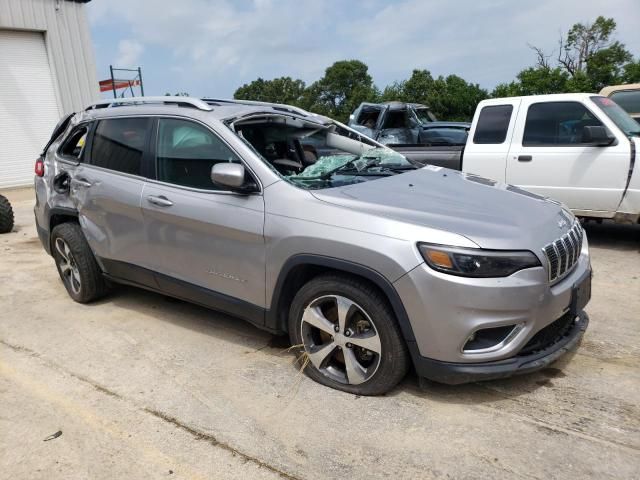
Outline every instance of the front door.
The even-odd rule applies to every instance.
[[[605,126],[597,115],[580,102],[570,101],[552,101],[542,102],[525,98],[522,104],[516,130],[519,134],[515,135],[508,155],[506,172],[507,182],[539,194],[559,200],[573,210],[614,212],[621,200],[626,184],[629,165],[629,143],[623,138],[608,146],[594,146],[583,141],[584,126]]]
[[[236,305],[263,308],[265,304],[265,246],[263,233],[264,217],[264,203],[262,194],[243,195],[234,193],[214,184],[211,179],[211,167],[218,162],[241,162],[239,158],[224,141],[207,126],[189,120],[174,118],[159,118],[157,122],[157,133],[155,141],[156,180],[146,184],[142,196],[142,205],[150,257],[160,288],[176,295],[214,306],[207,298],[222,300],[222,309],[242,316],[243,312],[225,307]]]

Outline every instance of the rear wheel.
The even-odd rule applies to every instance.
[[[107,287],[101,271],[85,238],[78,224],[74,223],[63,223],[53,229],[51,238],[53,255],[59,274],[68,293],[72,299],[80,303],[87,303],[106,295]]]
[[[395,386],[405,375],[409,365],[408,352],[393,314],[382,294],[367,283],[351,277],[338,275],[325,275],[312,280],[301,288],[292,303],[289,320],[289,330],[292,343],[299,346],[306,365],[305,371],[308,376],[318,382],[336,389],[360,395],[375,395],[385,393]]]
[[[14,215],[11,204],[6,197],[0,195],[0,234],[9,232],[13,229],[14,223]]]

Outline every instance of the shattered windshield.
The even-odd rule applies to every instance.
[[[419,108],[414,110],[416,116],[418,120],[421,124],[437,121],[435,117],[428,108]]]
[[[263,115],[235,122],[233,126],[236,133],[280,176],[286,181],[298,187],[306,189],[319,189],[330,188],[369,181],[419,168],[400,154],[390,149],[376,145],[372,140],[338,123],[317,124],[304,119],[287,117],[279,115]]]

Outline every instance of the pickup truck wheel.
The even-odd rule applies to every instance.
[[[73,300],[80,303],[87,303],[102,297],[108,290],[101,271],[85,238],[79,225],[74,223],[64,223],[55,227],[52,232],[52,252],[59,274],[68,293]]]
[[[292,302],[289,318],[289,330],[292,343],[300,346],[301,359],[305,364],[305,373],[315,381],[336,389],[360,395],[376,395],[385,393],[394,387],[406,374],[409,364],[408,352],[393,314],[381,293],[366,283],[352,277],[337,275],[328,275],[315,278],[301,288]]]
[[[9,232],[13,229],[14,223],[14,215],[11,204],[6,197],[0,195],[0,234]]]

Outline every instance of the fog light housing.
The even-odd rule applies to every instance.
[[[518,324],[516,325],[510,325],[486,328],[479,329],[473,332],[467,339],[462,349],[462,353],[486,353],[498,350],[507,345],[523,328],[525,324]]]

